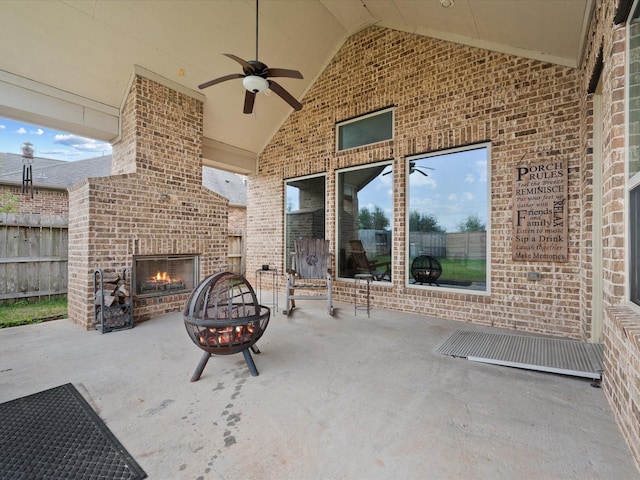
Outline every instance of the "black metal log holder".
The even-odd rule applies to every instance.
[[[191,378],[191,383],[198,380],[212,355],[227,355],[242,352],[252,377],[259,375],[251,353],[259,354],[260,351],[255,344],[262,335],[268,324],[270,316],[270,308],[258,304],[254,290],[243,276],[233,272],[221,272],[208,277],[195,288],[187,300],[184,311],[184,323],[191,340],[205,352]]]

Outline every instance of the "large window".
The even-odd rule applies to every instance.
[[[628,59],[629,63],[628,74],[628,106],[629,110],[628,121],[628,172],[627,185],[629,205],[628,209],[629,261],[629,300],[640,306],[640,174],[640,7],[636,0],[628,26],[629,31],[628,38],[629,46]]]
[[[336,131],[337,135],[337,151],[340,151],[389,140],[393,140],[393,109],[390,108],[338,123]]]
[[[291,252],[293,252],[294,240],[310,238],[325,239],[326,195],[326,186],[325,175],[319,175],[287,180],[285,184],[285,262],[286,269],[291,267]]]
[[[407,281],[409,285],[418,287],[451,288],[482,292],[487,292],[489,239],[489,197],[490,187],[488,183],[490,164],[489,144],[407,158],[408,179],[407,212],[408,235],[407,242]]]
[[[355,274],[361,273],[372,274],[376,281],[391,281],[391,266],[393,211],[393,179],[389,161],[360,167],[342,170],[337,173],[337,222],[338,276],[344,278],[354,278]]]

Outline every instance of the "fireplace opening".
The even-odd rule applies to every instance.
[[[197,283],[198,275],[198,255],[155,255],[153,256],[134,256],[134,268],[135,292],[138,297],[162,296],[188,292],[192,291]]]

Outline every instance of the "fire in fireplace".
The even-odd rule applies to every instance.
[[[153,256],[134,256],[134,275],[137,297],[158,296],[190,292],[195,287],[198,276],[198,255],[157,255]]]

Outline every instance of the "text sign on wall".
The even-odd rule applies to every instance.
[[[568,204],[568,173],[566,160],[550,160],[534,164],[524,163],[513,167],[513,213],[512,252],[514,260],[566,262],[568,253],[568,224],[567,220]]]

